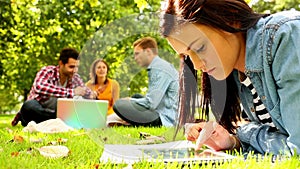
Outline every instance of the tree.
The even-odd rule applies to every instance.
[[[298,0],[263,0],[253,1],[248,0],[248,2],[251,6],[256,12],[265,13],[275,13],[279,11],[291,10],[292,9],[296,10],[300,10],[300,4]]]
[[[99,0],[70,0],[66,1],[54,0],[0,0],[0,18],[1,22],[0,29],[0,79],[0,112],[11,110],[20,102],[20,96],[26,99],[36,73],[42,66],[49,65],[56,65],[60,50],[65,46],[73,47],[80,51],[81,64],[79,68],[80,75],[86,82],[89,77],[89,67],[94,59],[99,58],[104,58],[110,65],[111,70],[109,75],[120,82],[121,90],[121,97],[129,96],[134,93],[145,93],[147,85],[147,73],[137,65],[133,59],[133,54],[132,43],[138,38],[149,35],[154,37],[158,40],[160,56],[171,62],[178,68],[180,59],[176,59],[175,53],[168,44],[159,34],[159,19],[157,11],[160,9],[160,1],[154,0],[113,0],[109,1]],[[248,0],[248,3],[252,5],[253,9],[258,12],[273,12],[291,9],[300,10],[299,2],[295,0],[252,1]]]
[[[36,73],[41,67],[49,64],[56,65],[59,53],[62,48],[68,46],[75,48],[81,52],[82,67],[81,70],[85,70],[82,75],[86,81],[88,77],[88,68],[83,66],[92,64],[89,60],[85,60],[84,50],[87,49],[91,58],[102,57],[106,59],[111,67],[111,75],[121,81],[125,80],[123,75],[116,73],[121,72],[131,71],[127,68],[122,66],[122,70],[118,69],[126,57],[132,54],[131,49],[132,40],[142,35],[132,35],[116,42],[102,46],[90,46],[86,43],[92,42],[91,38],[99,37],[98,41],[110,42],[116,38],[118,33],[125,33],[135,28],[132,22],[124,23],[119,22],[119,27],[115,27],[114,32],[110,31],[101,31],[105,36],[98,36],[102,29],[106,29],[105,27],[116,20],[125,21],[121,19],[136,13],[140,16],[140,11],[147,12],[155,10],[159,7],[159,1],[150,6],[147,2],[145,7],[141,1],[134,2],[129,0],[121,1],[117,0],[109,1],[83,0],[71,0],[67,1],[49,0],[36,1],[34,0],[5,0],[0,2],[1,22],[0,34],[1,38],[0,42],[1,46],[0,53],[1,60],[0,65],[0,74],[1,80],[0,85],[1,93],[0,97],[2,100],[9,100],[13,101],[9,107],[11,108],[19,102],[18,98],[21,96],[26,99]],[[140,86],[145,86],[147,80],[141,77],[132,87],[138,90]],[[4,104],[9,102],[3,101]],[[124,86],[122,90],[126,90]],[[140,8],[137,8],[137,3]],[[144,10],[139,9],[144,8]]]

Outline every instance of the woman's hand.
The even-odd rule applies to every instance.
[[[206,141],[204,141],[204,144],[216,151],[224,150],[228,150],[236,148],[238,148],[240,144],[238,138],[237,138],[229,133],[226,129],[221,126],[222,125],[217,124],[214,131]],[[185,135],[188,141],[196,141],[199,136],[200,133],[206,122],[202,122],[200,123],[189,123],[185,125]]]
[[[214,150],[218,151],[223,150],[230,150],[236,148],[238,140],[235,136],[231,135],[227,130],[220,125],[218,124],[216,127],[215,131],[214,131],[209,139],[204,142],[205,146],[206,145]]]
[[[98,93],[96,91],[92,91],[90,95],[90,98],[93,99],[97,99]]]
[[[205,124],[205,122],[200,122],[202,123],[186,123],[184,129],[185,127],[185,136],[187,140],[192,141],[196,141],[199,136],[200,132],[204,126]]]

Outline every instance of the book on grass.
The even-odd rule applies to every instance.
[[[127,126],[131,125],[131,124],[123,120],[115,113],[112,114],[108,116],[107,117],[106,125],[109,126]]]
[[[235,158],[235,156],[228,154],[224,152],[218,152],[208,149],[203,149],[199,151],[194,151],[195,144],[185,140],[181,141],[177,141],[165,143],[158,144],[144,145],[132,145],[110,144],[105,144],[103,152],[100,158],[100,162],[105,162],[103,163],[109,162],[117,164],[120,163],[124,163],[131,164],[142,161],[157,162],[165,162],[163,163],[174,162],[188,163],[190,162],[201,163],[201,164],[210,162],[217,163],[215,162],[221,163],[225,161],[231,160]]]

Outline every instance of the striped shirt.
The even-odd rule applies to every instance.
[[[256,91],[249,78],[250,77],[246,77],[241,83],[247,87],[250,90],[253,97],[253,101],[255,109],[255,114],[261,123],[262,122],[264,124],[268,124],[272,128],[276,129],[276,128],[269,113],[265,107]]]

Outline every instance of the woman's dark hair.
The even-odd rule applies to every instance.
[[[189,57],[187,55],[181,54],[180,55],[180,61],[181,59],[180,66],[180,77],[179,84],[180,88],[179,89],[181,94],[179,98],[179,102],[182,104],[179,104],[179,112],[185,112],[181,114],[179,118],[178,124],[181,126],[188,122],[194,121],[194,116],[190,116],[196,113],[196,108],[198,100],[199,91],[198,88],[197,72],[198,71],[194,70],[193,64]]]
[[[166,0],[165,3],[166,8],[163,9],[161,19],[161,33],[164,37],[168,37],[172,31],[180,31],[180,26],[189,23],[195,23],[209,26],[218,29],[233,33],[240,32],[246,33],[246,31],[256,24],[260,18],[267,16],[267,14],[259,14],[254,12],[245,1],[241,0]],[[235,123],[240,120],[241,110],[237,87],[232,73],[224,80],[218,81],[208,75],[207,73],[203,72],[201,76],[201,91],[199,111],[201,119],[199,120],[206,120],[208,116],[209,110],[211,107],[212,112],[219,123],[231,133],[233,133],[236,128]],[[195,71],[191,62],[189,59],[184,59],[184,64],[189,65],[181,69],[180,86],[180,94],[179,98],[180,102],[179,106],[180,116],[178,125],[179,129],[185,122],[193,122],[195,114],[195,99],[199,93],[193,91],[196,89],[188,83],[186,79],[192,75],[187,74],[186,68],[190,69],[190,73],[195,73],[193,78],[197,79],[196,71]],[[218,92],[222,89],[226,92]],[[196,93],[193,95],[190,93],[192,92]]]
[[[97,79],[96,71],[95,70],[98,63],[101,62],[105,64],[107,68],[107,74],[109,71],[109,65],[102,59],[98,59],[93,62],[91,67],[90,68],[90,77],[92,81],[92,84],[98,84]],[[108,80],[107,81],[107,76],[104,82],[104,84],[106,84]]]
[[[235,123],[241,120],[241,114],[240,99],[239,101],[237,86],[232,73],[224,80],[217,80],[210,76],[204,72],[202,73],[201,86],[201,94],[199,99],[198,84],[198,77],[197,72],[194,68],[193,64],[189,57],[181,54],[181,60],[182,58],[180,73],[180,78],[179,111],[180,113],[178,125],[176,130],[176,134],[184,124],[188,122],[195,122],[204,121],[208,120],[209,116],[210,109],[211,107],[211,111],[218,122],[232,134],[236,128]],[[198,119],[194,118],[197,112],[199,113]],[[199,106],[198,112],[196,107]]]
[[[162,11],[161,24],[161,32],[163,36],[167,36],[178,26],[185,23],[197,23],[209,26],[229,32],[233,33],[238,32],[246,32],[250,28],[255,25],[260,18],[269,15],[267,14],[259,14],[254,12],[244,0],[166,0],[164,5],[168,6]]]

